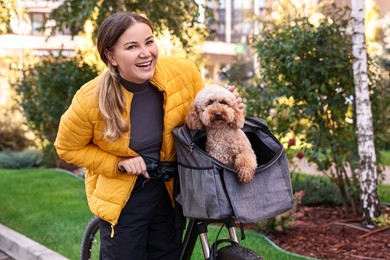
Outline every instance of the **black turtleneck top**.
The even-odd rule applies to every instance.
[[[152,158],[159,161],[162,142],[163,120],[163,93],[158,91],[158,89],[148,81],[141,84],[133,83],[121,78],[121,83],[129,92],[133,93],[133,97],[130,110],[130,140],[129,147],[145,158]]]

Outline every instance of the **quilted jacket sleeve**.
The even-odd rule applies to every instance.
[[[119,157],[113,154],[103,150],[93,143],[93,140],[95,132],[94,119],[90,118],[94,113],[95,115],[98,108],[93,108],[97,110],[90,114],[85,105],[88,101],[88,96],[75,94],[71,105],[66,112],[62,115],[55,143],[55,146],[59,157],[68,162],[86,168],[91,171],[111,177],[118,175],[117,164]]]

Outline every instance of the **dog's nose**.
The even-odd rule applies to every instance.
[[[216,119],[221,119],[222,118],[222,114],[220,112],[216,112],[214,115]]]

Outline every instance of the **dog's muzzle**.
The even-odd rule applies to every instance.
[[[218,112],[217,111],[214,115],[215,120],[222,120],[223,118],[222,113]]]

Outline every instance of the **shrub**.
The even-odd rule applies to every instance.
[[[20,120],[17,120],[18,116],[18,111],[17,111],[11,107],[2,107],[0,110],[0,151],[20,151],[24,150],[30,146],[33,145],[32,141],[27,139],[26,136],[27,130],[25,126],[23,126]]]
[[[38,167],[41,165],[42,157],[42,155],[36,152],[37,151],[28,150],[26,151],[20,152],[8,151],[4,152],[0,152],[0,168],[15,169],[25,168]]]
[[[323,205],[334,206],[338,206],[342,205],[341,197],[338,190],[337,186],[329,179],[324,178],[320,178],[317,176],[308,176],[305,178],[293,178],[292,183],[294,192],[295,191],[305,190],[305,194],[301,200],[301,206],[314,206]]]
[[[320,171],[328,171],[330,179],[337,185],[345,211],[351,210],[356,214],[361,202],[358,171],[359,157],[357,146],[356,123],[356,103],[353,72],[352,37],[349,30],[350,20],[350,8],[339,8],[334,5],[328,5],[319,10],[324,17],[316,21],[303,14],[292,19],[284,19],[277,23],[265,23],[258,39],[254,40],[259,60],[261,80],[272,95],[275,106],[273,116],[269,116],[267,121],[273,128],[278,136],[286,138],[290,136],[298,136],[303,138],[307,148],[299,153],[299,157],[304,155],[309,162],[315,163]],[[372,108],[376,147],[381,149],[381,141],[385,136],[382,132],[388,129],[388,96],[385,87],[382,83],[382,74],[374,60],[369,60],[368,65],[368,81]],[[344,173],[352,172],[351,176]]]
[[[45,161],[50,160],[55,164],[56,154],[53,145],[55,140],[60,118],[68,107],[76,91],[86,82],[97,76],[97,70],[95,66],[91,66],[87,64],[78,56],[71,58],[61,56],[57,57],[51,56],[40,60],[36,64],[30,65],[23,69],[23,77],[17,82],[12,84],[20,99],[20,103],[29,126],[40,140],[46,159]]]
[[[26,131],[20,127],[13,126],[9,127],[4,127],[4,125],[0,125],[0,151],[19,151],[27,148],[32,142],[26,138],[25,133],[26,135]]]
[[[384,214],[376,218],[374,218],[374,221],[378,227],[389,227],[390,225],[390,215],[388,214]]]

